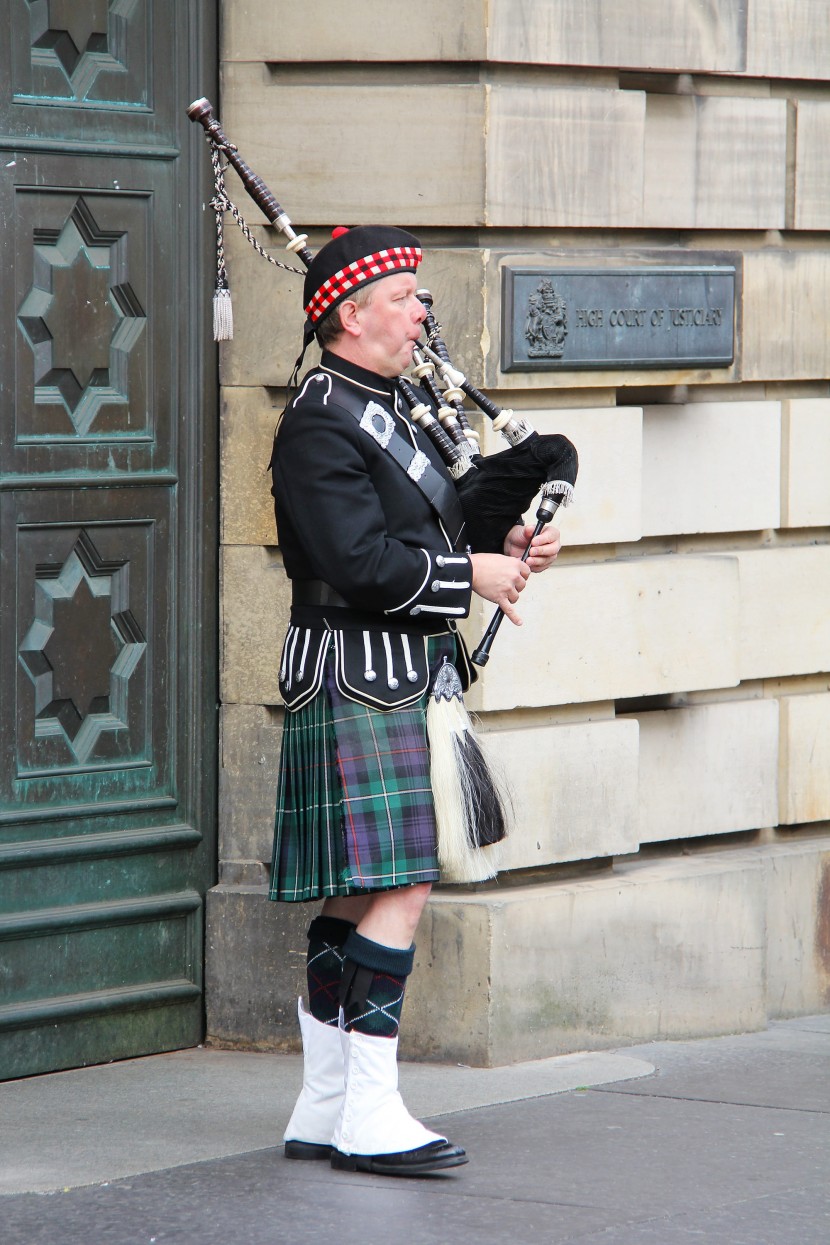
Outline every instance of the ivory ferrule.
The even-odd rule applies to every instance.
[[[411,409],[410,414],[411,419],[418,425],[423,421],[424,423],[435,422],[430,409],[427,405],[422,403]]]
[[[463,390],[450,385],[444,389],[444,395],[447,400],[453,402],[458,402],[463,403],[465,396]],[[442,381],[444,378],[442,375]]]
[[[493,426],[495,430],[500,432],[511,445],[518,445],[532,434],[534,430],[532,426],[521,417],[517,417],[512,410],[505,409],[493,421]]]

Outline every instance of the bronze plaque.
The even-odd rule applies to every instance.
[[[728,367],[734,360],[735,267],[731,265],[679,265],[675,267],[505,268],[503,278],[502,371]]]

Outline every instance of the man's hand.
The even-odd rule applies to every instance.
[[[550,567],[560,552],[561,543],[559,530],[547,524],[538,535],[534,537],[531,552],[526,562],[531,572],[538,573]],[[515,525],[508,533],[504,543],[504,552],[507,556],[521,558],[534,532],[534,525]]]
[[[516,603],[530,573],[530,568],[517,557],[497,554],[478,553],[471,555],[472,571],[472,587],[477,594],[499,606],[514,625],[521,625],[521,618],[513,607]]]

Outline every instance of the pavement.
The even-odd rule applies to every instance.
[[[609,1052],[576,1054],[498,1069],[403,1063],[400,1086],[410,1110],[468,1149],[470,1163],[451,1172],[409,1179],[334,1172],[324,1163],[289,1162],[279,1142],[302,1078],[300,1057],[201,1048],[0,1084],[0,1245],[353,1245],[391,1239],[404,1245],[512,1245],[520,1240],[549,1245],[830,1245],[830,1014],[775,1023],[763,1032],[702,1040],[645,1044]]]

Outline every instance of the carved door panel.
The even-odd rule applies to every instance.
[[[201,206],[207,192],[204,152],[183,110],[215,77],[215,5],[147,0],[11,0],[10,30],[0,45],[0,220],[0,691],[0,1079],[196,1044],[202,1037],[202,908],[215,860],[216,644],[215,390],[204,313],[209,258]]]

